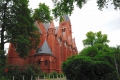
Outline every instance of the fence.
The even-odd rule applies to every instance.
[[[44,78],[40,78],[40,76],[38,76],[34,79],[37,80],[66,80],[66,77],[64,76],[58,76],[58,74],[56,79],[53,74],[52,78],[49,74],[49,76],[44,76]],[[7,79],[9,78],[6,79],[5,77],[1,79],[4,80],[15,80],[15,76],[12,76],[12,79]],[[29,80],[34,80],[32,75]],[[22,76],[22,80],[25,80],[25,78],[26,77]]]

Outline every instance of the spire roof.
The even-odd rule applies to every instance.
[[[55,28],[54,23],[55,22],[51,21],[49,28]]]
[[[69,21],[70,23],[71,25],[71,23],[70,19],[68,15],[64,14],[63,17],[63,18],[65,21]]]
[[[42,32],[37,22],[36,23],[35,21],[34,26],[38,28],[40,33],[42,33]]]
[[[52,54],[52,52],[46,40],[45,40],[42,46],[36,50],[36,54]]]
[[[45,27],[46,31],[48,31],[50,24],[48,23],[43,23],[44,27]]]
[[[63,15],[63,18],[67,21],[69,21],[70,20],[68,16],[69,15],[64,14],[66,15]]]

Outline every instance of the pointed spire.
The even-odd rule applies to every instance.
[[[44,54],[42,53],[47,54],[52,54],[52,52],[46,40],[46,38],[42,46],[41,47],[40,49],[39,47],[36,51],[36,54]]]
[[[42,33],[42,32],[39,25],[39,24],[41,24],[36,21],[34,24],[34,26],[38,28],[40,33]]]
[[[64,13],[63,18],[65,21],[69,21],[70,20],[68,16],[68,15],[65,14]]]
[[[55,22],[51,21],[49,28],[55,28],[54,23]]]

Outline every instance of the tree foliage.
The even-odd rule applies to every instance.
[[[2,50],[0,50],[0,78],[3,74],[2,73],[4,72],[4,68],[6,64],[6,59],[5,52]]]
[[[113,51],[115,60],[117,72],[119,77],[120,77],[120,44],[119,46],[113,47],[111,47],[112,51]]]
[[[102,44],[106,45],[108,45],[106,44],[110,41],[107,39],[107,35],[106,34],[102,34],[101,31],[97,32],[98,33],[94,33],[91,31],[89,32],[87,32],[86,37],[88,37],[84,40],[83,41],[83,45],[85,46],[89,46],[100,45],[104,45]]]
[[[52,18],[50,15],[50,11],[49,6],[45,5],[45,3],[42,4],[41,2],[39,5],[39,8],[35,9],[33,15],[33,19],[36,21],[45,22],[49,22],[53,19]]]
[[[30,9],[28,7],[28,0],[0,0],[0,27],[1,43],[1,49],[4,50],[4,44],[7,42],[11,42],[14,46],[15,47],[17,52],[18,52],[18,55],[22,58],[26,57],[28,54],[30,50],[30,49],[35,48],[36,48],[39,42],[39,37],[38,30],[34,25],[34,20],[32,18],[30,13],[31,13]]]
[[[105,60],[100,60],[100,58],[92,58],[88,56],[84,56],[78,55],[80,56],[74,56],[68,59],[68,60],[63,63],[62,68],[63,71],[67,78],[67,79],[72,80],[80,80],[78,79],[85,80],[119,80],[117,75],[116,70],[114,66],[115,65],[112,65],[107,61],[104,59]]]
[[[116,67],[116,62],[118,61],[117,58],[115,58],[114,54],[117,53],[118,53],[118,48],[117,51],[115,47],[115,49],[110,47],[105,43],[110,40],[107,40],[107,35],[105,38],[102,36],[105,36],[100,33],[102,32],[97,32],[96,34],[92,32],[88,32],[88,39],[87,37],[86,42],[87,44],[85,45],[90,45],[90,46],[84,48],[79,54],[80,55],[73,56],[68,59],[68,60],[63,63],[62,68],[63,71],[67,78],[67,79],[72,80],[80,80],[78,79],[85,80],[120,80],[118,73],[117,73],[118,71]],[[91,35],[89,35],[89,34],[93,34]],[[91,45],[92,43],[94,45]],[[84,45],[84,42],[83,43]]]
[[[56,18],[65,14],[67,14],[71,15],[74,9],[74,3],[81,9],[82,8],[84,4],[86,4],[88,0],[52,0],[54,4],[55,8],[52,10],[55,17]],[[111,2],[111,4],[113,4],[116,10],[118,7],[120,10],[120,1],[118,0],[111,0],[113,1],[109,0],[97,0],[96,2],[99,10],[102,10],[102,8],[107,7],[108,7],[108,3]]]
[[[25,80],[30,80],[32,75],[32,79],[35,80],[37,74],[43,73],[42,72],[38,66],[30,65],[29,65],[26,67],[22,67],[22,69],[19,69],[21,68],[15,65],[8,65],[7,64],[6,69],[8,69],[8,72],[4,72],[3,74],[6,80],[8,79],[11,80],[13,79],[13,75],[14,76],[14,80],[22,80],[23,79],[23,75]]]

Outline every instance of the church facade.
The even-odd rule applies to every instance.
[[[75,38],[72,38],[72,28],[70,20],[68,16],[66,15],[63,16],[63,21],[59,23],[59,26],[57,27],[56,28],[53,21],[50,22],[52,23],[45,23],[35,22],[35,26],[38,27],[40,34],[41,34],[40,39],[39,47],[35,50],[31,50],[29,55],[25,60],[18,57],[15,51],[15,49],[13,45],[11,44],[9,45],[8,56],[7,60],[8,64],[13,64],[18,66],[22,68],[23,66],[27,66],[27,65],[31,64],[39,66],[42,71],[48,73],[55,71],[59,73],[63,72],[61,70],[61,68],[62,62],[66,60],[69,56],[76,55],[77,55],[78,52],[77,49],[75,41]]]

